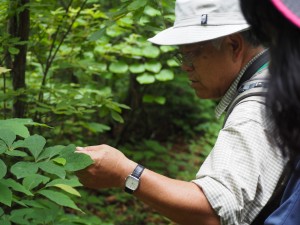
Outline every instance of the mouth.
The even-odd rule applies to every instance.
[[[198,81],[194,80],[189,80],[191,84],[196,83],[198,83]]]
[[[199,82],[194,80],[190,80],[189,84],[191,88],[192,87],[193,89],[197,89],[197,87]]]

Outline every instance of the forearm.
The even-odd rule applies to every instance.
[[[201,224],[210,225],[219,225],[220,223],[219,217],[214,212],[201,189],[195,184],[191,182],[188,182],[171,179],[148,170],[146,168],[142,175],[139,189],[134,193],[138,198],[155,209],[163,215],[176,222],[183,225],[197,225]]]
[[[210,225],[220,225],[219,219],[210,205],[201,189],[195,184],[191,182],[186,182],[168,178],[146,169],[142,173],[140,180],[140,186],[134,193],[135,196],[158,211],[163,215],[182,225],[197,225],[201,224]],[[84,186],[96,189],[113,187],[124,188],[125,184],[125,178],[130,174],[131,174],[137,165],[134,161],[127,159],[122,153],[116,149],[106,145],[102,145],[98,146],[92,146],[84,148],[77,148],[77,152],[88,154],[94,160],[94,164],[81,171],[77,172],[80,182],[84,184]]]

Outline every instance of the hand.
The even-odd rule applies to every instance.
[[[84,186],[95,189],[106,188],[119,187],[123,187],[125,182],[125,178],[132,172],[135,167],[136,163],[128,159],[123,153],[116,149],[107,145],[100,145],[96,146],[82,147],[77,147],[76,150],[77,153],[82,153],[86,154],[90,156],[94,162],[92,165],[76,173],[80,181]]]

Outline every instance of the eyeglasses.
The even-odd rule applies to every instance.
[[[184,53],[177,51],[174,55],[175,60],[181,65],[184,65],[189,67],[193,67],[193,64],[196,57],[199,56],[200,52],[207,43],[206,41],[205,43],[199,44],[196,49],[188,52]]]

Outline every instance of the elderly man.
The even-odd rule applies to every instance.
[[[77,148],[78,152],[90,155],[94,161],[93,165],[77,174],[81,182],[87,187],[96,189],[116,187],[123,188],[167,217],[180,224],[189,225],[198,224],[213,225],[217,224],[242,225],[251,224],[270,198],[282,173],[285,162],[280,150],[269,140],[270,124],[264,119],[265,113],[264,96],[251,96],[240,101],[233,109],[227,119],[210,154],[201,167],[194,181],[182,181],[169,178],[153,172],[131,160],[118,150],[112,147],[104,145]],[[263,47],[259,45],[249,29],[248,25],[241,14],[237,0],[177,0],[175,9],[176,19],[174,26],[159,33],[148,41],[161,45],[178,45],[180,51],[177,58],[182,62],[182,69],[187,72],[192,87],[200,98],[215,99],[221,99],[215,111],[218,117],[227,110],[230,104],[235,98],[239,84],[253,75],[266,76],[267,72],[267,61],[261,62],[266,53]]]

